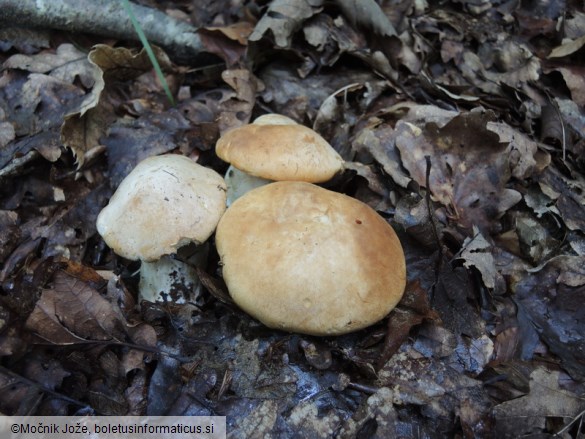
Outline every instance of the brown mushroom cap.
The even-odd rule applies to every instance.
[[[270,327],[287,331],[318,335],[337,335],[361,329],[378,321],[388,314],[399,301],[404,291],[406,279],[405,259],[401,245],[392,227],[370,207],[356,199],[303,182],[277,182],[253,190],[234,202],[221,219],[216,232],[216,244],[223,266],[223,275],[231,296],[242,309]]]
[[[122,182],[108,204],[100,213],[97,220],[98,231],[110,248],[119,255],[129,259],[151,261],[159,259],[162,255],[175,253],[178,248],[191,242],[199,244],[207,240],[214,231],[218,222],[226,207],[226,186],[223,178],[213,170],[204,167],[184,156],[170,154],[147,158],[139,163]]]
[[[216,145],[216,154],[223,160],[230,163],[235,167],[251,175],[275,181],[301,181],[317,183],[328,181],[343,168],[343,159],[320,135],[311,129],[300,124],[296,124],[293,120],[281,115],[266,115],[260,117],[252,124],[246,125],[230,130],[219,139]]]

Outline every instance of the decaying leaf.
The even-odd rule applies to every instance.
[[[496,285],[496,278],[497,274],[494,257],[491,252],[491,244],[485,239],[477,228],[474,228],[473,236],[465,239],[460,256],[465,267],[469,268],[473,266],[480,272],[484,284],[487,288],[494,289]]]
[[[372,30],[377,34],[383,36],[395,36],[397,33],[394,27],[377,3],[373,0],[336,0],[336,1],[348,19],[359,26],[365,27]]]
[[[101,295],[95,288],[99,284],[103,284],[104,280],[93,270],[70,261],[65,264],[65,270],[59,270],[55,273],[51,288],[44,290],[35,308],[28,318],[25,327],[40,337],[57,345],[65,345],[79,343],[112,341],[117,342],[129,342],[147,347],[153,347],[156,343],[156,335],[151,327],[144,324],[131,326],[127,322],[120,309]],[[132,363],[129,356],[137,356],[136,352],[131,350],[125,360],[128,368]],[[139,352],[140,359],[135,359],[134,363],[143,361],[143,352]]]
[[[47,30],[26,28],[15,26],[5,25],[0,31],[0,49],[4,51],[13,47],[23,54],[33,54],[44,48],[50,47],[50,35]]]
[[[379,386],[391,388],[393,393],[392,402],[398,407],[413,404],[424,408],[426,416],[439,419],[449,413],[457,413],[460,417],[465,429],[473,436],[482,436],[491,430],[491,423],[484,407],[491,405],[487,396],[482,389],[482,384],[478,381],[456,372],[449,364],[449,359],[432,358],[425,357],[417,352],[410,346],[405,346],[402,352],[394,356],[379,373]]]
[[[585,362],[585,328],[582,323],[585,319],[585,311],[578,305],[585,300],[585,278],[583,271],[585,260],[584,256],[564,256],[553,259],[539,268],[529,276],[525,276],[516,286],[516,294],[515,299],[524,310],[547,347],[560,358],[562,367],[576,379],[585,379],[585,374],[583,366]]]
[[[61,128],[61,139],[64,145],[71,148],[77,160],[78,167],[82,167],[84,160],[84,155],[92,149],[97,147],[113,119],[111,104],[101,94],[106,88],[106,83],[118,80],[125,80],[136,77],[144,72],[153,69],[145,49],[137,54],[125,48],[112,48],[106,45],[96,45],[88,55],[86,63],[86,68],[93,84],[91,91],[85,98],[76,111],[67,115]],[[158,61],[163,69],[170,69],[170,61],[164,52],[155,46],[154,51]]]
[[[208,27],[199,29],[199,35],[201,36],[202,42],[208,52],[217,54],[224,60],[229,68],[233,67],[242,62],[245,55],[246,47],[248,43],[248,38],[254,29],[249,22],[239,22],[229,26],[221,27]]]
[[[256,99],[257,92],[263,91],[264,85],[253,73],[246,69],[233,69],[222,72],[222,78],[235,92],[234,96],[221,102],[221,112],[218,123],[221,134],[230,129],[250,122],[251,113]]]
[[[389,174],[396,183],[403,187],[407,186],[410,180],[409,176],[404,172],[400,164],[400,159],[398,151],[395,146],[393,140],[395,136],[392,127],[386,124],[381,124],[380,121],[372,121],[372,125],[368,125],[361,130],[354,139],[352,143],[352,148],[358,153],[363,151],[371,155],[373,159],[383,167],[385,172]]]
[[[472,338],[480,338],[484,330],[485,321],[480,316],[477,307],[472,304],[472,300],[474,292],[471,273],[463,267],[452,267],[445,259],[441,265],[435,289],[435,294],[433,303],[441,318],[445,327],[455,334],[463,334]]]
[[[60,271],[55,274],[53,288],[44,291],[37,305],[28,319],[26,327],[44,339],[56,344],[66,344],[81,343],[88,340],[92,341],[121,340],[125,339],[121,318],[110,304],[95,290],[66,273]]]
[[[573,40],[567,40],[563,41],[561,45],[554,48],[548,56],[548,58],[560,58],[568,56],[576,52],[585,46],[585,35]]]
[[[393,356],[408,337],[411,329],[425,321],[439,320],[439,316],[430,306],[427,294],[421,287],[419,281],[414,281],[407,285],[406,293],[397,308],[394,309],[390,315],[388,320],[386,338],[383,350],[377,362],[377,367],[380,368]]]
[[[427,122],[422,129],[409,122],[399,121],[396,126],[396,146],[400,151],[403,166],[409,171],[411,177],[421,186],[426,186],[426,169],[425,156],[429,156],[432,166],[429,182],[429,188],[434,198],[450,210],[450,215],[458,219],[460,223],[468,227],[475,225],[484,230],[489,230],[491,222],[498,218],[521,199],[521,195],[514,190],[505,187],[510,175],[505,151],[507,147],[506,143],[501,143],[498,135],[487,128],[487,123],[493,120],[494,114],[488,111],[476,111],[462,114],[451,119],[442,127],[433,122]]]
[[[321,0],[276,0],[271,2],[270,7],[257,24],[253,32],[249,37],[249,41],[259,41],[269,30],[274,38],[276,45],[281,48],[286,48],[290,46],[293,33],[302,25],[303,21],[317,13],[322,4]]]
[[[524,179],[529,178],[532,174],[542,170],[542,164],[538,162],[548,164],[547,157],[537,157],[540,152],[536,142],[521,132],[504,123],[498,122],[487,122],[487,129],[498,134],[500,142],[509,144],[505,153],[509,158],[509,163],[512,176],[518,179]],[[546,156],[546,153],[541,154]]]
[[[515,232],[518,238],[519,250],[525,258],[533,263],[538,264],[550,256],[554,252],[558,250],[560,242],[553,237],[549,229],[543,225],[539,221],[531,217],[520,212],[514,215],[515,225]]]
[[[555,201],[554,205],[561,214],[561,218],[570,230],[585,230],[585,178],[577,174],[574,179],[566,176],[553,167],[549,167],[537,177],[541,189],[547,196]]]
[[[545,430],[547,418],[562,418],[564,425],[573,420],[585,406],[584,401],[572,393],[561,388],[559,382],[559,372],[553,371],[541,367],[534,370],[530,376],[530,392],[523,397],[504,402],[493,408],[497,423],[496,433],[498,437],[507,438],[513,438],[531,435],[537,435]]]

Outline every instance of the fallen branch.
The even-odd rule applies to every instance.
[[[64,30],[71,32],[81,32],[128,40],[138,40],[128,15],[119,0],[54,0],[41,2],[34,0],[0,0],[0,24]],[[203,47],[196,28],[184,22],[174,19],[155,9],[133,4],[131,7],[149,42],[162,47],[170,53],[177,61],[192,64],[202,64],[207,56],[203,54]]]

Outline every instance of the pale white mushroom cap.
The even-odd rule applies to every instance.
[[[272,114],[259,117],[254,123],[235,128],[225,133],[216,144],[216,154],[223,160],[237,168],[253,176],[276,181],[302,181],[315,183],[326,182],[343,169],[343,160],[327,141],[312,129],[296,123],[292,119],[281,115]]]
[[[382,319],[393,309],[402,297],[406,281],[405,259],[401,245],[392,227],[370,207],[356,199],[303,182],[276,182],[250,191],[231,205],[220,221],[216,233],[216,246],[222,262],[223,277],[234,301],[245,311],[271,328],[316,335],[337,335],[361,329]]]
[[[213,170],[204,167],[184,156],[170,154],[147,158],[138,164],[122,182],[110,200],[109,204],[100,213],[97,219],[97,230],[111,249],[120,256],[134,260],[155,261],[163,255],[175,253],[178,248],[191,242],[198,244],[206,241],[214,231],[218,222],[226,207],[226,186],[223,178]]]

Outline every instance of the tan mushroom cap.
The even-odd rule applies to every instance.
[[[230,130],[221,137],[216,144],[216,154],[223,160],[230,163],[235,167],[251,175],[275,181],[301,181],[317,183],[328,181],[343,168],[343,160],[327,141],[312,129],[296,123],[291,119],[284,116],[271,114],[259,117],[253,124],[246,125]]]
[[[392,227],[370,207],[356,199],[303,182],[277,182],[253,190],[234,202],[221,219],[216,232],[216,244],[223,266],[223,276],[233,300],[245,311],[271,328],[316,335],[338,335],[366,327],[382,319],[393,309],[402,297],[406,280],[405,259],[401,245]]]
[[[166,254],[171,254],[184,245],[193,242],[198,244],[206,241],[214,231],[218,222],[226,207],[226,186],[223,178],[213,170],[204,167],[184,156],[170,154],[147,158],[140,162],[122,182],[108,204],[100,213],[97,220],[97,230],[111,249],[120,256],[134,260],[154,261]]]
[[[272,113],[268,113],[270,114],[265,114],[258,117],[254,120],[253,124],[260,125],[297,125],[298,123],[294,120],[286,116],[278,114]]]

